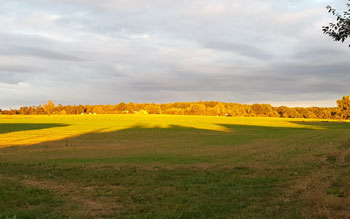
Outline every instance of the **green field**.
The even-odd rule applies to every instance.
[[[191,116],[140,115],[74,115],[70,116],[0,116],[0,218],[262,218],[350,218],[350,130],[350,123],[337,121],[267,118],[236,118]]]

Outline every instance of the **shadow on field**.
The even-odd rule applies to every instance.
[[[350,129],[350,122],[338,121],[326,121],[327,120],[318,122],[312,121],[290,121],[290,123],[292,123],[300,125],[308,125],[318,127],[325,129]]]
[[[275,141],[287,142],[285,141],[303,142],[311,136],[322,136],[327,132],[328,128],[322,129],[283,127],[252,126],[247,125],[217,124],[225,128],[226,131],[222,131],[202,129],[173,125],[166,128],[160,127],[150,127],[137,126],[121,130],[106,132],[102,130],[60,140],[56,141],[45,142],[25,147],[19,147],[6,150],[17,155],[29,152],[40,159],[63,163],[142,163],[160,163],[181,164],[204,163],[212,162],[218,156],[227,157],[228,153],[237,154],[241,154],[243,149],[248,156],[252,152],[271,146],[268,142]],[[350,124],[334,123],[334,127],[349,127]],[[313,125],[321,125],[324,123],[313,123]],[[42,156],[43,151],[45,151],[46,157]]]
[[[172,144],[175,142],[188,143],[192,144],[192,146],[212,143],[218,145],[233,145],[250,142],[252,140],[263,138],[277,138],[296,135],[300,133],[304,133],[308,131],[313,132],[318,130],[307,128],[279,127],[253,126],[245,125],[216,124],[225,127],[226,131],[202,129],[175,125],[171,125],[168,127],[151,127],[136,126],[121,130],[106,132],[103,129],[98,131],[56,141],[43,143],[40,144],[47,144],[71,146],[93,145],[98,146],[124,144],[133,144],[137,143],[147,145],[156,145],[161,144],[167,146],[163,143]]]
[[[2,134],[14,132],[21,131],[38,130],[52,128],[57,127],[61,127],[70,126],[66,124],[56,123],[0,123],[0,134]]]
[[[18,212],[31,213],[31,218],[37,218],[37,212],[45,211],[56,214],[54,218],[68,217],[72,215],[78,218],[200,218],[306,218],[344,218],[348,215],[349,167],[344,153],[349,151],[338,152],[337,144],[327,144],[328,140],[335,141],[337,137],[347,137],[349,133],[350,123],[336,122],[293,122],[305,126],[301,128],[291,127],[275,127],[244,125],[220,124],[226,131],[211,130],[172,125],[166,128],[138,126],[116,131],[101,130],[57,141],[45,142],[31,146],[0,149],[1,157],[8,159],[0,162],[0,176],[11,176],[0,185],[0,200],[6,205],[0,205],[0,218],[16,215],[21,219]],[[63,199],[64,207],[59,206],[58,197]],[[344,154],[344,162],[337,159]],[[59,196],[50,195],[47,190]]]
[[[350,123],[328,123],[326,124],[314,122],[310,123],[304,122],[297,122],[298,124],[314,126],[322,128],[322,130],[305,127],[300,128],[290,127],[276,127],[262,126],[244,125],[222,124],[216,124],[223,127],[227,131],[211,130],[175,125],[171,125],[168,127],[152,127],[136,126],[125,129],[114,131],[105,131],[102,129],[88,133],[55,141],[45,142],[33,145],[31,146],[97,146],[100,148],[106,146],[108,147],[122,145],[126,145],[132,148],[143,146],[151,149],[155,147],[169,147],[171,146],[181,148],[188,146],[191,147],[200,147],[204,145],[227,146],[231,146],[249,143],[254,140],[265,139],[289,138],[301,134],[305,134],[319,132],[329,129],[350,129]]]
[[[222,124],[215,124],[225,128],[226,131],[212,130],[174,125],[167,127],[151,127],[136,126],[121,130],[113,131],[108,131],[100,130],[55,141],[49,141],[36,144],[30,146],[14,148],[8,150],[18,153],[23,153],[30,152],[35,154],[37,152],[40,159],[46,159],[41,156],[42,151],[47,151],[48,159],[71,159],[71,162],[86,163],[139,163],[157,162],[176,163],[201,162],[192,159],[194,157],[204,155],[208,157],[212,155],[224,154],[228,151],[234,150],[243,144],[245,148],[271,141],[292,142],[306,143],[310,136],[314,136],[317,139],[329,134],[341,129],[350,129],[350,123],[338,122],[295,122],[295,123],[308,126],[302,128],[290,127],[275,127],[244,125]],[[30,124],[31,129],[47,128],[61,126],[66,126],[63,124]],[[322,129],[312,129],[313,126]],[[22,130],[27,126],[22,126]]]

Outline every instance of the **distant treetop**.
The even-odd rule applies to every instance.
[[[220,116],[233,117],[272,117],[295,118],[329,119],[350,119],[350,100],[349,96],[344,96],[343,99],[337,100],[337,107],[311,107],[305,108],[299,107],[291,108],[283,106],[278,107],[274,107],[268,104],[251,104],[253,105],[234,103],[227,103],[215,101],[183,102],[168,103],[164,104],[148,103],[121,103],[113,105],[68,105],[64,106],[60,104],[56,105],[51,101],[40,106],[25,106],[18,109],[6,110],[0,111],[0,114],[9,115],[21,114],[22,115],[59,115],[74,114],[78,115],[91,114],[161,114],[184,115]]]

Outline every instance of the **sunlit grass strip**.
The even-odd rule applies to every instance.
[[[150,128],[168,128],[172,126],[179,126],[198,129],[228,132],[231,131],[223,125],[242,125],[272,127],[297,128],[316,129],[323,129],[323,127],[316,125],[312,125],[302,124],[302,121],[316,122],[321,120],[290,119],[278,118],[262,118],[240,117],[220,117],[198,116],[184,116],[162,115],[67,115],[63,116],[57,115],[52,116],[42,115],[40,116],[0,116],[0,133],[4,132],[6,133],[0,134],[0,148],[16,145],[31,145],[51,141],[55,141],[95,132],[111,132],[135,127]],[[46,128],[30,130],[30,125],[36,126],[34,124],[62,124],[62,126]],[[20,125],[10,132],[5,131],[8,127],[14,124],[28,124],[27,130],[21,130]]]

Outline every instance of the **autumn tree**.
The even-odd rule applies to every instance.
[[[344,96],[343,99],[339,100],[337,100],[337,104],[339,109],[341,112],[341,117],[344,119],[349,119],[350,117],[350,101],[349,96]]]
[[[328,12],[334,14],[332,15],[336,16],[337,23],[331,23],[330,22],[328,26],[323,26],[322,28],[323,32],[333,38],[334,41],[339,41],[344,42],[349,36],[350,38],[350,3],[347,3],[348,10],[343,12],[344,13],[338,13],[333,7],[329,6],[327,6]],[[350,48],[350,43],[349,46]]]
[[[134,113],[135,109],[135,104],[131,102],[129,103],[128,104],[127,109],[128,113]]]
[[[68,114],[95,113],[100,114],[129,113],[133,114],[136,113],[163,114],[186,115],[228,116],[252,117],[256,116],[273,117],[298,118],[308,118],[331,119],[350,119],[350,99],[347,95],[337,102],[338,107],[315,107],[301,108],[303,107],[290,108],[285,106],[277,107],[273,107],[268,104],[255,104],[251,105],[234,103],[225,103],[216,101],[196,102],[180,102],[163,104],[135,103],[122,103],[114,105],[66,105],[64,106],[60,104],[57,107],[51,100],[46,104],[36,106],[22,107],[18,109],[2,110],[0,113],[6,115],[13,115],[17,114],[30,115],[59,114]]]
[[[44,111],[45,113],[49,115],[53,113],[55,106],[55,104],[50,100],[48,100],[48,103],[43,105]]]
[[[118,104],[117,109],[119,112],[123,112],[127,110],[128,105],[126,103],[122,102],[123,103]]]
[[[279,115],[276,113],[278,112],[273,111],[273,109],[271,105],[267,104],[253,104],[251,107],[253,111],[257,116],[272,117]]]
[[[159,114],[161,113],[161,109],[159,105],[155,104],[150,104],[146,106],[145,105],[145,110],[150,114]]]
[[[191,108],[191,115],[206,115],[206,106],[204,104],[196,103],[192,105]]]

